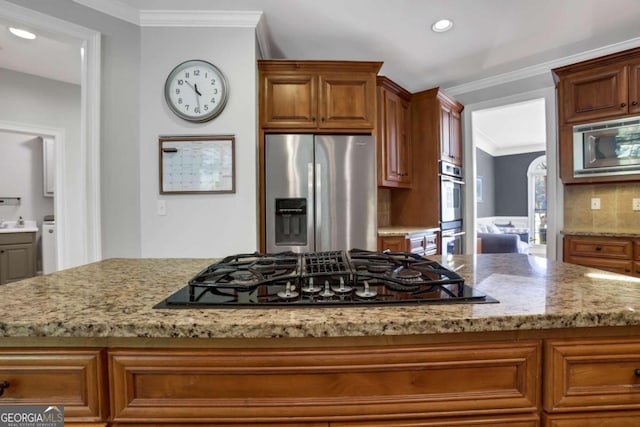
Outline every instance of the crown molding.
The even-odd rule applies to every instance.
[[[103,0],[73,0],[74,2],[103,13],[125,21],[140,26],[140,12],[135,8],[118,0],[109,0],[107,3]]]
[[[246,28],[256,28],[262,16],[262,11],[224,11],[202,10],[140,10],[140,26],[145,27],[223,27]]]
[[[575,54],[512,71],[446,88],[443,89],[448,95],[455,96],[523,79],[550,73],[552,69],[599,57],[640,46],[640,37],[632,39]]]
[[[264,22],[261,18],[256,25],[256,36],[258,51],[258,58],[263,59],[268,59],[272,58],[272,53],[270,48],[269,37]]]

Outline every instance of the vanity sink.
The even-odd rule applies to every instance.
[[[0,225],[0,233],[13,233],[34,232],[38,231],[37,225],[35,220],[24,220],[24,226],[18,226],[16,221],[3,221]]]

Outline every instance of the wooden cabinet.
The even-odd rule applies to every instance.
[[[440,135],[441,159],[448,161],[459,166],[463,165],[462,164],[461,115],[462,106],[444,93],[439,91],[437,95],[440,105]]]
[[[22,233],[0,233],[0,285],[11,282],[16,281],[35,276],[36,272],[36,251],[35,232],[26,232]]]
[[[576,236],[569,235],[564,237],[564,261],[575,264],[597,268],[617,273],[630,275],[635,274],[640,276],[638,271],[637,259],[640,255],[640,249],[639,240],[630,238],[618,237]]]
[[[389,250],[395,252],[409,252],[421,256],[426,256],[438,254],[439,231],[433,230],[424,230],[405,234],[407,235],[381,236],[378,237],[378,251]]]
[[[325,130],[346,130],[353,129],[370,130],[375,127],[376,111],[376,75],[381,65],[380,62],[323,61],[295,61],[261,60],[258,62],[259,72],[259,86],[260,120],[261,128],[275,130],[306,130],[310,131]]]
[[[619,427],[628,427],[638,424],[640,403],[640,339],[634,337],[614,339],[606,338],[582,339],[554,339],[545,341],[544,374],[544,409],[548,413],[545,417],[545,427],[584,427],[605,425]],[[564,413],[572,413],[569,415],[559,415]],[[636,412],[625,412],[632,409]]]
[[[406,419],[377,422],[332,422],[330,427],[539,427],[538,417],[535,415],[519,415],[499,416],[472,417],[463,419],[457,418],[419,419]]]
[[[455,416],[471,416],[485,414],[530,414],[539,410],[540,345],[539,341],[520,341],[516,343],[465,344],[273,349],[124,349],[111,351],[109,356],[111,416],[114,423],[135,422],[177,423],[182,422],[217,423],[272,422],[331,422],[349,419],[402,418],[411,413],[419,417]]]
[[[633,181],[640,179],[638,175],[573,177],[573,126],[591,122],[621,118],[640,114],[640,47],[610,55],[555,69],[553,71],[558,93],[560,176],[565,183],[583,183]]]
[[[106,387],[103,352],[99,350],[85,349],[0,349],[0,382],[5,381],[9,384],[0,398],[0,405],[64,405],[65,422],[97,422],[105,419],[107,415]]]
[[[377,77],[378,109],[378,183],[380,187],[403,188],[411,188],[411,121],[410,100],[411,94],[386,77]]]

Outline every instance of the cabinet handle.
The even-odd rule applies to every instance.
[[[636,377],[640,377],[640,368],[636,368],[634,371],[634,373]]]
[[[325,121],[325,117],[321,117],[321,121],[324,122]]]
[[[596,246],[595,249],[597,251],[601,251],[602,249],[602,247],[600,246]]]
[[[631,105],[632,104],[634,106],[638,105],[638,101],[632,101]]]
[[[625,271],[624,269],[625,273],[629,273],[632,271],[629,269],[625,269]]]
[[[0,382],[0,396],[2,396],[6,388],[9,388],[9,382],[5,380],[5,381]],[[640,371],[640,370],[636,370],[639,371]]]
[[[626,107],[627,105],[627,104],[623,102],[623,103],[620,104],[620,107]]]
[[[311,120],[315,122],[316,121],[316,117],[314,115],[311,119],[313,119]]]

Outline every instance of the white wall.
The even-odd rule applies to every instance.
[[[257,98],[257,85],[255,29],[249,28],[169,28],[143,27],[141,31],[140,88],[140,144],[141,256],[146,257],[215,257],[242,252],[251,252],[257,249],[256,152],[257,124],[256,108]],[[163,135],[200,135],[235,134],[235,194],[159,195],[159,159],[158,136]],[[225,74],[229,85],[229,98],[223,113],[210,122],[198,124],[190,123],[179,118],[170,111],[164,100],[163,90],[166,77],[177,64],[190,59],[203,59],[213,63]],[[166,200],[166,216],[156,215],[157,200]]]

